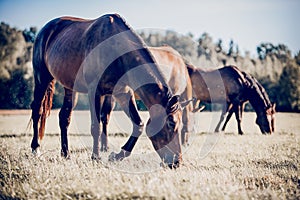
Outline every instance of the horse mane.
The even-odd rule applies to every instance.
[[[272,106],[272,104],[266,91],[263,86],[259,83],[257,79],[253,77],[254,80],[258,86],[267,105],[267,109],[271,108]]]
[[[133,29],[126,21],[125,19],[118,14],[109,14],[107,15],[101,16],[103,17],[107,16],[115,18],[114,20],[118,19],[119,20],[124,24],[126,29],[132,33],[136,38],[139,43],[143,48],[143,57],[148,56],[148,58],[151,62],[157,66],[159,65],[150,51],[149,48],[140,35],[137,34]],[[162,102],[163,106],[167,106],[169,101],[170,101],[172,96],[173,96],[171,90],[163,77],[159,71],[158,66],[156,69],[157,71],[156,76],[159,76],[158,79],[162,84],[162,87],[166,89],[163,90],[167,89],[166,94],[164,95],[166,95]],[[167,88],[165,87],[166,85],[167,87]],[[132,40],[131,42],[133,42]]]
[[[249,96],[249,100],[252,105],[254,109],[256,109],[255,107],[259,105],[263,106],[264,110],[267,110],[271,104],[271,103],[269,100],[268,96],[265,91],[263,87],[254,77],[249,74],[245,72],[242,72],[244,76],[247,81],[247,86],[248,90],[250,90],[251,95]],[[256,95],[255,97],[252,95]]]
[[[127,30],[131,31],[132,34],[136,36],[136,37],[140,43],[148,53],[154,62],[155,60],[148,48],[148,47],[144,41],[143,41],[142,37],[133,30],[133,29],[127,22],[123,17],[116,13],[114,14],[107,14],[109,15],[108,16],[113,17],[120,20],[125,26],[127,29]],[[107,16],[108,15],[104,15],[104,16],[101,17]]]

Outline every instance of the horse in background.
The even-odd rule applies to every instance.
[[[192,87],[189,75],[186,67],[184,61],[179,53],[171,47],[167,46],[160,47],[149,47],[149,49],[158,64],[158,67],[173,93],[173,94],[178,95],[183,108],[183,117],[182,115],[183,127],[181,133],[181,141],[183,145],[187,145],[188,141],[188,136],[190,129],[191,119],[189,118],[189,114],[192,110]],[[138,111],[135,101],[135,99],[139,99],[139,96],[135,95],[132,89],[128,88],[128,90],[113,96],[107,95],[102,103],[101,120],[103,125],[103,129],[101,137],[101,151],[107,151],[108,147],[108,135],[107,128],[111,113],[116,101],[117,101],[123,110],[126,114],[131,120],[133,124],[133,131],[130,137],[132,139],[128,140],[135,143],[137,139],[141,134],[143,130],[144,125]],[[133,148],[128,148],[129,146],[127,142],[121,149],[124,150],[122,155],[118,154],[114,156],[117,159],[122,159],[130,154]]]
[[[71,112],[76,103],[77,92],[88,93],[91,118],[91,133],[93,137],[93,144],[92,159],[99,159],[100,123],[100,117],[101,103],[106,95],[121,93],[129,87],[134,89],[150,112],[150,116],[146,128],[146,132],[161,160],[171,168],[179,166],[182,159],[180,140],[179,136],[181,128],[182,112],[177,96],[173,95],[157,65],[155,60],[143,41],[118,14],[108,14],[93,20],[70,17],[62,17],[51,20],[41,30],[37,36],[33,49],[34,91],[34,99],[31,105],[32,111],[33,128],[34,132],[31,144],[32,152],[37,153],[40,146],[38,140],[43,138],[45,127],[46,118],[50,113],[52,102],[55,81],[61,83],[65,91],[64,101],[59,114],[59,124],[61,131],[61,153],[63,157],[69,158],[67,131],[71,118]],[[129,148],[133,148],[134,144],[129,138],[128,144]]]
[[[275,121],[276,105],[275,103],[271,103],[271,102],[268,95],[266,91],[263,87],[258,81],[258,80],[249,74],[245,73],[247,72],[242,72],[242,73],[246,79],[254,88],[256,84],[257,89],[259,89],[265,102],[266,108],[266,112],[270,122],[271,122],[271,133],[275,132]],[[221,130],[224,131],[225,131],[226,126],[232,115],[234,111],[233,107],[234,106],[230,105],[228,110],[228,114]],[[240,115],[242,119],[242,113],[244,109],[246,103],[250,101],[248,100],[244,101],[242,101],[241,100],[240,105],[238,108],[241,110],[237,111],[241,114]],[[263,130],[261,130],[262,132],[263,134]],[[244,133],[239,133],[242,134]]]
[[[227,112],[230,112],[223,126],[222,130],[225,130],[226,125],[232,114],[234,112],[236,117],[238,128],[238,132],[241,136],[243,133],[241,126],[242,114],[243,107],[245,102],[249,101],[255,111],[257,116],[256,123],[263,134],[270,134],[274,131],[275,117],[274,118],[275,108],[270,102],[267,94],[261,85],[252,77],[241,71],[236,66],[228,66],[215,70],[206,71],[187,63],[186,64],[192,83],[194,95],[196,96],[196,101],[194,102],[195,112],[199,111],[199,101],[203,101],[209,103],[218,103],[223,104],[221,116],[219,121],[215,129],[216,132],[218,132]],[[271,115],[271,119],[267,116]]]

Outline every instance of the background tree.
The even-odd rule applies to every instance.
[[[32,97],[32,89],[33,85],[32,72],[31,64],[32,44],[25,41],[24,36],[21,31],[14,28],[11,28],[6,24],[2,22],[0,26],[0,89],[1,93],[0,102],[0,108],[5,108],[9,109],[18,108],[30,108],[30,105]]]
[[[277,97],[278,98],[277,102],[279,106],[280,111],[299,112],[300,110],[300,78],[299,80],[300,74],[300,66],[298,65],[294,62],[289,62],[284,68],[278,82],[277,89],[278,94]]]
[[[295,56],[295,60],[296,64],[300,66],[300,51],[298,51],[298,52]]]
[[[286,45],[282,44],[275,45],[267,42],[257,45],[257,57],[251,56],[249,52],[245,52],[245,56],[241,55],[238,45],[231,40],[227,52],[223,47],[221,38],[215,42],[211,36],[205,32],[197,38],[191,33],[184,35],[177,34],[173,31],[140,31],[140,35],[149,46],[156,46],[169,45],[175,49],[187,60],[196,66],[207,69],[215,69],[227,65],[234,65],[256,77],[262,84],[269,95],[271,100],[277,102],[277,109],[281,111],[288,111],[299,112],[300,108],[299,103],[299,87],[300,51],[293,57],[290,51]],[[12,109],[15,108],[30,108],[30,104],[32,100],[33,84],[33,71],[31,62],[32,58],[32,46],[37,33],[36,27],[31,27],[22,31],[15,28],[11,28],[8,24],[1,22],[0,27],[0,89],[1,93],[0,102],[0,108]],[[63,88],[57,82],[54,97],[53,108],[60,108],[63,100],[64,92]],[[80,93],[77,109],[88,109],[88,101],[86,95]],[[142,102],[138,102],[139,108],[144,109]]]

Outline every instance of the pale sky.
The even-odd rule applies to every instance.
[[[135,29],[159,29],[176,31],[181,34],[186,34],[190,31],[197,38],[205,32],[212,36],[215,43],[218,39],[222,39],[224,45],[228,44],[231,38],[238,44],[242,53],[246,50],[250,51],[252,55],[256,55],[256,47],[262,42],[270,42],[276,45],[282,43],[288,46],[294,54],[300,50],[300,0],[51,0],[47,1],[39,0],[0,0],[0,21],[3,21],[11,26],[23,29],[35,26],[39,29],[50,20],[57,17],[69,15],[86,18],[96,18],[104,14],[111,13],[118,13]]]

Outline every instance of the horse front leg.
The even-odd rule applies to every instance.
[[[91,134],[93,138],[93,147],[92,154],[91,158],[94,160],[99,160],[100,158],[99,150],[100,134],[100,106],[101,108],[100,102],[100,98],[104,98],[99,95],[99,94],[92,90],[90,90],[88,94],[89,98],[90,111],[91,117]]]
[[[232,105],[232,103],[229,107],[228,112],[228,114],[225,121],[221,130],[224,131],[225,131],[225,129],[227,125],[227,124],[232,116],[232,115],[234,111]]]
[[[182,124],[183,124],[181,132],[181,142],[183,146],[187,146],[189,145],[188,140],[189,140],[189,136],[190,128],[192,123],[190,118],[189,117],[189,112],[188,108],[184,108],[182,116]]]
[[[225,115],[228,111],[229,105],[228,104],[224,104],[220,118],[220,119],[215,129],[215,132],[219,132],[220,127],[222,122],[224,121]]]
[[[76,105],[77,101],[77,93],[76,93],[69,89],[65,88],[65,94],[63,104],[61,109],[59,113],[59,124],[61,131],[61,156],[65,157],[66,158],[70,158],[70,156],[68,146],[68,141],[67,134],[69,125],[71,120],[71,116],[72,110]]]
[[[245,133],[242,131],[241,124],[242,118],[242,114],[244,106],[244,103],[242,103],[235,106],[237,107],[233,110],[235,110],[235,114],[238,127],[238,133],[239,135],[243,135]]]
[[[132,91],[129,92],[116,95],[115,96],[116,99],[126,114],[131,120],[133,124],[133,130],[130,137],[129,138],[125,144],[121,147],[121,151],[117,154],[113,152],[110,156],[108,160],[122,160],[130,155],[140,135],[142,134],[144,125],[138,111],[134,96]]]
[[[108,150],[108,123],[110,119],[111,113],[115,104],[115,102],[111,95],[107,95],[104,97],[104,101],[101,104],[101,111],[100,118],[102,123],[102,127],[101,142],[101,147],[100,151],[107,152]]]

